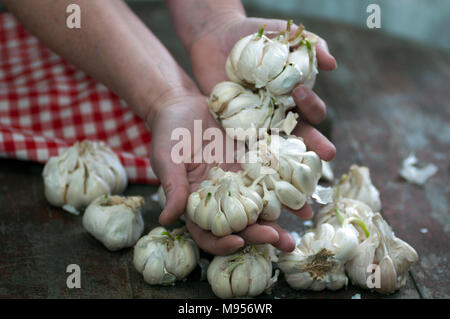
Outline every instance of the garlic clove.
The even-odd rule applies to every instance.
[[[201,201],[202,201],[198,192],[194,192],[193,194],[192,192],[188,198],[187,206],[186,210],[189,218],[193,221],[195,220],[195,213],[196,209],[199,205]]]
[[[229,101],[225,108],[219,113],[221,119],[225,119],[237,114],[244,110],[251,109],[258,109],[262,107],[262,102],[258,95],[251,93],[253,92],[247,91],[249,92],[242,93]]]
[[[267,89],[274,95],[279,95],[290,94],[294,87],[301,81],[302,74],[295,64],[288,62],[284,69],[280,74],[267,84]]]
[[[291,184],[285,181],[279,180],[281,181],[277,181],[273,180],[275,192],[278,198],[282,204],[292,209],[297,210],[303,207],[306,202],[306,196],[302,193],[295,187]]]
[[[221,237],[226,236],[232,233],[233,231],[228,222],[223,212],[219,211],[218,210],[215,214],[211,215],[211,232],[216,236]],[[203,228],[200,224],[199,226]]]
[[[236,78],[240,79],[240,76],[237,75],[236,70],[240,70],[238,68],[238,63],[241,56],[242,52],[247,45],[253,38],[253,34],[252,34],[243,38],[236,42],[236,43],[233,47],[228,58],[231,61],[225,65],[229,66],[230,67],[226,67],[226,72],[229,78],[234,82],[239,83],[239,81],[232,80],[234,79],[232,78]]]
[[[316,180],[313,172],[310,167],[304,164],[297,163],[293,161],[290,161],[293,168],[291,183],[301,192],[305,195],[308,196],[312,195],[315,189],[316,185]]]
[[[264,195],[263,200],[265,203],[264,207],[261,213],[261,219],[268,221],[273,221],[277,219],[278,219],[281,214],[282,210],[282,206],[280,201],[278,199],[275,192],[271,190],[268,190],[265,184],[266,183],[263,183]]]
[[[230,193],[229,195],[225,195],[222,199],[221,203],[221,207],[224,214],[228,223],[233,231],[236,232],[243,230],[247,226],[248,222],[247,215],[245,211],[244,207],[239,200],[234,197]]]
[[[229,103],[239,95],[247,91],[246,89],[240,85],[236,83],[228,81],[224,81],[226,82],[221,82],[214,87],[208,102],[210,109],[215,113],[222,113],[223,110],[227,105]]]
[[[209,192],[202,200],[197,207],[195,211],[194,220],[202,229],[209,230],[211,229],[213,221],[210,212],[219,212],[219,206],[213,194]]]
[[[254,271],[258,271],[258,269],[249,270],[248,263],[244,263],[237,266],[232,271],[231,284],[233,295],[237,297],[247,296],[249,293],[249,287],[251,284],[251,280],[249,280],[249,274],[253,273]]]
[[[389,256],[385,256],[379,264],[380,282],[380,286],[378,289],[376,286],[376,291],[383,293],[389,293],[393,292],[398,289],[397,284],[397,274],[392,260]]]

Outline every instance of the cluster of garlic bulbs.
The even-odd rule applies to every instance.
[[[317,63],[315,46],[317,42],[317,36],[307,34],[301,24],[295,32],[290,32],[290,21],[286,29],[280,33],[264,32],[264,27],[257,33],[246,36],[235,44],[226,61],[226,73],[231,81],[221,82],[214,88],[208,101],[211,112],[220,122],[224,128],[255,129],[272,129],[277,128],[289,135],[297,124],[298,115],[294,112],[288,111],[296,105],[291,95],[292,91],[299,83],[312,89],[317,73]],[[236,139],[244,139],[247,135],[234,132]]]
[[[187,214],[191,220],[203,229],[210,230],[215,236],[225,236],[229,234],[243,230],[249,225],[255,223],[263,208],[263,200],[258,192],[251,187],[246,186],[241,173],[226,172],[218,167],[210,169],[208,180],[202,182],[198,190],[190,194],[187,204]]]
[[[199,249],[188,233],[185,227],[175,229],[170,232],[163,227],[156,227],[145,236],[138,240],[134,248],[133,262],[137,271],[142,274],[145,281],[152,285],[170,285],[177,281],[181,280],[191,273],[196,266],[199,260]]]
[[[251,297],[259,295],[271,288],[278,278],[278,270],[272,277],[272,261],[276,261],[273,247],[267,243],[263,245],[247,245],[236,253],[228,256],[215,256],[213,260],[210,264],[207,271],[207,278],[215,295],[221,298],[244,297]]]
[[[116,154],[107,146],[102,142],[93,142],[86,140],[81,142],[77,142],[71,147],[62,152],[59,156],[51,157],[46,164],[43,171],[43,176],[45,187],[45,195],[47,199],[52,205],[60,207],[70,212],[78,214],[81,209],[88,206],[95,198],[105,194],[115,194],[120,193],[126,188],[127,182],[127,176],[125,170]]]
[[[144,199],[140,196],[134,196],[126,197],[105,195],[97,198],[88,206],[83,215],[83,225],[86,230],[99,241],[103,243],[105,247],[112,251],[118,250],[126,247],[130,247],[134,245],[141,235],[144,229],[144,223],[140,210],[144,203]]]
[[[405,284],[408,270],[419,259],[416,251],[407,243],[396,237],[389,225],[383,218],[379,212],[373,210],[369,205],[374,205],[378,192],[371,182],[368,169],[352,166],[349,175],[364,177],[362,180],[357,178],[350,182],[348,177],[341,178],[341,184],[345,182],[345,193],[336,194],[334,202],[322,208],[315,220],[315,227],[302,238],[300,243],[294,252],[281,254],[279,263],[280,269],[285,272],[287,281],[293,288],[318,290],[327,289],[333,290],[338,289],[347,284],[347,278],[363,288],[376,290],[381,293],[390,293],[397,290]],[[327,266],[320,268],[320,272],[315,270],[315,263]],[[356,197],[358,199],[346,198],[345,194]],[[339,191],[340,187],[335,187],[335,192]],[[375,268],[375,275],[371,274]]]
[[[272,204],[277,201],[282,204],[292,209],[297,210],[301,208],[305,204],[308,197],[312,195],[321,176],[322,166],[321,160],[315,152],[307,151],[306,146],[301,137],[289,136],[285,138],[278,135],[266,135],[266,139],[262,139],[257,142],[257,147],[246,153],[242,164],[245,174],[262,186],[264,190],[264,197],[269,199],[273,206],[269,206],[270,211],[265,214],[267,220],[275,220],[281,212],[281,204]]]

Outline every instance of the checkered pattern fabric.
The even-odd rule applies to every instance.
[[[70,65],[39,42],[37,38],[28,33],[13,16],[3,12],[0,16],[0,157],[5,157],[45,163],[51,156],[55,156],[78,140],[102,140],[115,151],[126,168],[130,182],[145,183],[154,183],[158,182],[151,168],[149,158],[151,135],[143,122],[123,101],[104,86],[96,82],[84,73]]]

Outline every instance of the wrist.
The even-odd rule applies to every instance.
[[[191,84],[194,86],[181,84],[181,85],[168,86],[163,90],[156,96],[152,96],[143,103],[143,119],[146,123],[148,127],[151,131],[154,126],[154,122],[158,120],[158,116],[160,112],[169,106],[174,105],[185,99],[189,97],[196,96],[201,96],[198,90],[194,84]]]
[[[245,9],[243,7],[240,0],[229,0],[225,1],[209,0],[166,0],[168,6],[173,20],[176,32],[181,42],[189,53],[193,43],[206,34],[226,29],[229,24],[246,17]]]

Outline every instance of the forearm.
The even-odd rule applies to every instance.
[[[120,0],[38,0],[4,0],[5,4],[24,26],[38,37],[42,42],[69,62],[78,67],[100,82],[104,84],[121,97],[131,106],[140,117],[147,119],[155,106],[160,99],[174,91],[180,90],[195,90],[195,85],[176,63],[168,51],[158,40]],[[81,29],[70,29],[66,27],[66,7],[72,3],[77,3],[81,8]]]
[[[224,21],[245,16],[245,11],[240,0],[228,0],[224,1],[218,0],[166,0],[178,37],[189,53],[191,44],[202,35],[215,30],[210,30],[219,25]]]

